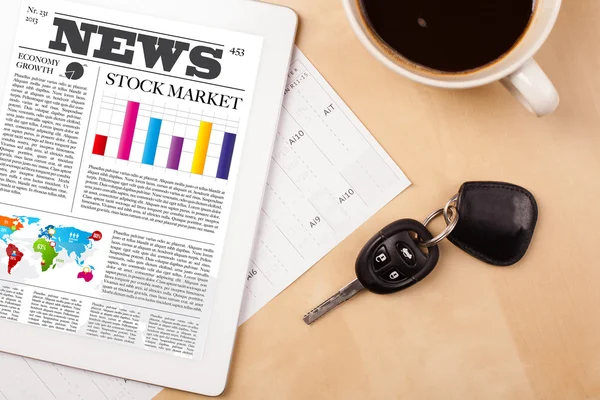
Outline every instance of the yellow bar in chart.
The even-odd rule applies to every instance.
[[[209,143],[213,123],[201,121],[199,126],[197,139],[193,158],[192,165],[191,173],[200,175],[203,174]]]

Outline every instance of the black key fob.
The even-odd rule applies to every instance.
[[[423,251],[412,236],[416,235],[422,240],[430,240],[432,236],[425,226],[419,222],[411,219],[401,219],[390,224],[382,229],[366,243],[357,258],[355,268],[357,278],[366,289],[372,292],[383,294],[396,292],[409,287],[426,277],[435,267],[439,258],[439,249],[437,245]]]
[[[454,244],[467,253],[487,263],[498,266],[509,266],[519,261],[525,254],[532,239],[538,216],[538,208],[534,197],[528,190],[516,185],[500,182],[466,182],[460,187],[457,205],[460,219],[448,239]]]

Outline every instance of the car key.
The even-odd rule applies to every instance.
[[[337,306],[351,298],[364,289],[380,294],[392,293],[408,288],[424,278],[435,268],[439,257],[439,249],[436,242],[429,247],[423,246],[423,242],[431,242],[433,238],[431,234],[424,224],[412,219],[401,219],[386,226],[366,243],[356,259],[355,269],[357,278],[310,312],[305,315],[303,319],[306,324],[310,324]]]

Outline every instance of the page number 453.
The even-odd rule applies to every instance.
[[[231,54],[235,56],[244,56],[245,52],[243,48],[232,48],[230,51]]]

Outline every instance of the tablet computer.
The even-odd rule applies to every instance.
[[[247,1],[165,0],[86,0],[72,1],[34,0],[2,4],[0,87],[0,350],[129,379],[210,395],[219,395],[225,387],[250,255],[261,205],[297,21],[294,11],[282,7]]]

